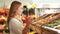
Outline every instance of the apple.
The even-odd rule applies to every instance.
[[[4,11],[5,14],[8,14],[9,10],[7,7]]]
[[[3,30],[4,29],[3,25],[0,25],[0,30]]]

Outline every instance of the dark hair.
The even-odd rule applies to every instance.
[[[26,4],[25,6],[24,4],[23,8],[27,8]]]
[[[11,5],[10,10],[8,14],[7,23],[8,26],[9,24],[9,20],[10,22],[11,16],[12,18],[20,6],[21,4],[21,3],[17,1],[13,1]]]

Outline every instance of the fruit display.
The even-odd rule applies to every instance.
[[[46,16],[43,17],[42,15],[42,18],[39,17],[39,20],[35,21],[31,24],[31,26],[30,26],[33,31],[37,32],[38,34],[40,34],[40,30],[42,28],[42,26],[47,26],[47,24],[50,24],[50,25],[48,25],[49,27],[53,28],[54,26],[60,25],[60,20],[56,20],[60,18],[60,13],[54,13],[54,14],[46,14]],[[52,24],[50,24],[51,22]],[[51,25],[51,26],[50,26]]]
[[[0,25],[0,30],[3,30],[4,28],[4,26],[2,25]]]
[[[0,9],[0,34],[3,34],[4,29],[6,25],[5,22],[6,24],[7,17],[8,9],[2,10],[4,9]]]
[[[37,24],[42,25],[52,22],[52,21],[60,18],[60,13],[55,13],[57,14],[48,14],[46,18],[46,15],[45,17],[41,16],[44,18],[39,18],[39,20],[33,23]]]
[[[43,25],[45,26],[53,28],[56,26],[60,25],[60,20],[55,20],[50,23],[48,24]]]
[[[4,13],[6,17],[9,11],[9,9],[7,8],[3,10],[5,11],[4,12]]]
[[[3,9],[0,9],[0,15],[3,15],[4,13]]]
[[[4,14],[4,13],[0,11],[0,15]]]

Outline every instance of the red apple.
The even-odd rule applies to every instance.
[[[3,25],[0,25],[0,30],[3,30],[4,29]]]
[[[5,14],[8,14],[9,10],[7,7],[4,11]]]
[[[0,15],[4,14],[1,10],[0,12]]]

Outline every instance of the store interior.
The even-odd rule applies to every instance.
[[[28,31],[28,34],[60,34],[60,0],[55,1],[57,0],[0,0],[0,34],[9,34],[10,33],[9,29],[6,25],[7,18],[10,7],[11,3],[14,1],[18,1],[22,3],[22,7],[24,8],[25,7],[29,8],[25,10],[27,10],[26,12],[23,8],[23,12],[21,16],[20,15],[20,19],[22,19],[23,23],[27,23],[27,20],[29,20],[28,17],[32,19],[31,25],[28,27],[27,31],[28,29],[27,33]]]

